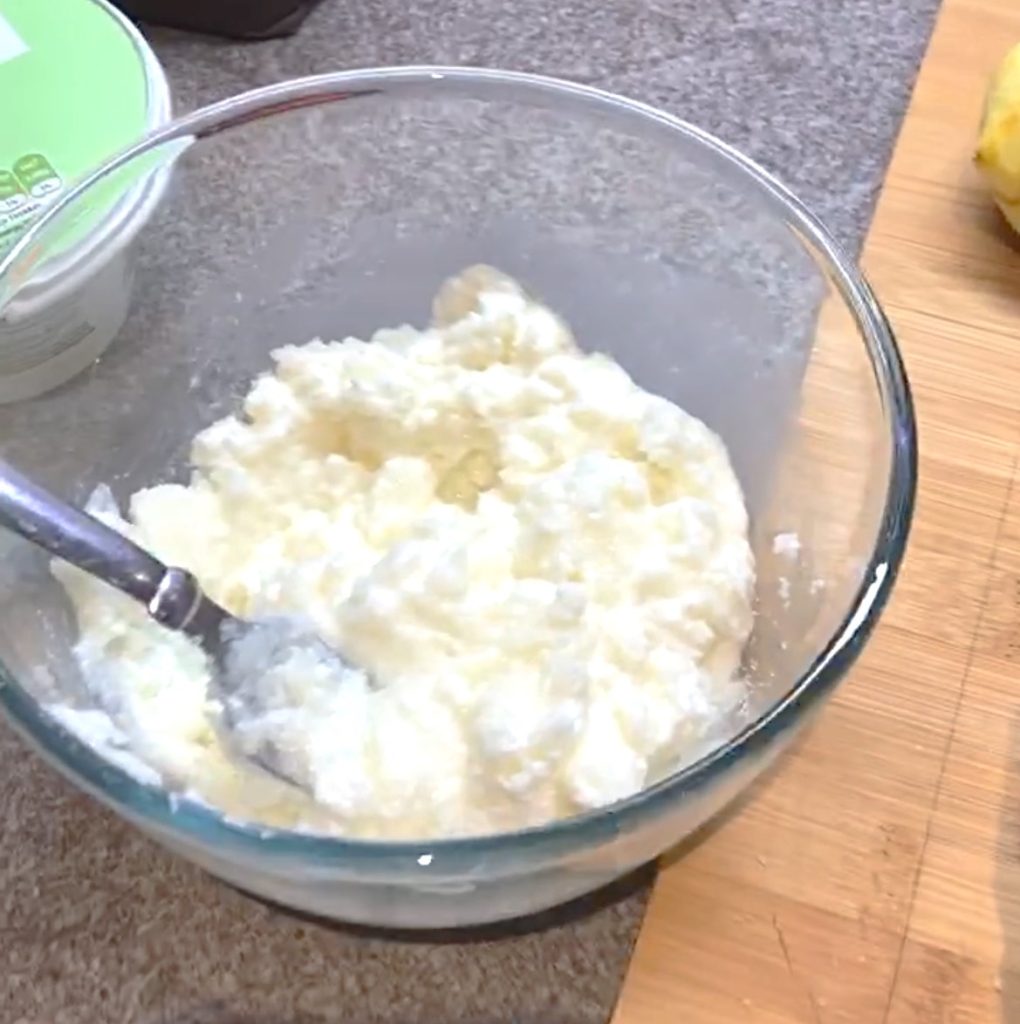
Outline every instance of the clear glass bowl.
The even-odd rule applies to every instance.
[[[155,192],[148,220],[95,257],[101,267],[130,249],[134,278],[126,323],[99,361],[55,391],[0,407],[3,453],[68,498],[81,503],[99,482],[108,482],[120,500],[142,485],[183,474],[189,441],[199,428],[229,412],[276,345],[426,321],[431,296],[444,277],[474,262],[488,262],[515,276],[568,319],[583,347],[610,352],[639,382],[702,417],[725,439],[747,493],[758,567],[757,625],[746,655],[752,690],[744,713],[715,748],[636,796],[601,810],[513,834],[422,842],[345,841],[250,827],[135,780],[72,738],[36,703],[56,697],[88,702],[70,657],[75,621],[43,558],[20,540],[1,538],[0,704],[25,737],[73,780],[159,841],[242,889],[307,912],[376,925],[440,927],[496,920],[539,910],[594,888],[656,856],[700,826],[754,780],[816,711],[857,657],[887,599],[905,547],[915,486],[917,443],[908,386],[888,323],[861,275],[802,204],[762,170],[718,140],[662,112],[589,88],[522,74],[466,69],[400,68],[339,73],[291,82],[239,96],[179,119],[112,161],[62,200],[0,264],[1,315],[126,193]]]

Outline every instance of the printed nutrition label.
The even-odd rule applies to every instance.
[[[16,234],[20,233],[44,206],[62,190],[63,180],[44,155],[37,153],[32,153],[18,157],[10,168],[0,167],[0,255],[12,244]]]

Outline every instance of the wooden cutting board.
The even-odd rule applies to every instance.
[[[909,555],[891,606],[864,656],[809,736],[747,802],[658,878],[613,1024],[694,1024],[743,1021],[818,1024],[981,1024],[1020,1021],[1020,407],[1020,243],[1008,233],[970,165],[988,75],[1012,43],[1020,40],[1020,4],[1015,0],[945,0],[865,247],[864,265],[897,331],[916,398],[921,442],[921,483]]]

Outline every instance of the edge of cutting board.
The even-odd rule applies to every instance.
[[[1020,40],[1020,5],[1002,0],[945,0],[904,123],[862,259],[897,333],[914,390],[921,440],[921,479],[909,553],[893,600],[866,653],[811,732],[739,809],[711,827],[704,840],[658,875],[612,1024],[662,1024],[739,1021],[879,1024],[1020,1020],[1020,687],[1013,684],[1020,660],[1020,488],[1015,487],[1020,449],[1020,248],[992,207],[970,161],[988,77],[1012,42]]]

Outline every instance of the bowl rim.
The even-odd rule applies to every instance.
[[[0,662],[0,705],[20,733],[64,774],[125,817],[171,840],[190,840],[238,860],[285,860],[332,873],[356,871],[359,877],[416,873],[422,882],[442,876],[523,872],[533,866],[612,843],[677,799],[716,781],[741,758],[762,754],[832,690],[861,652],[889,597],[905,551],[914,504],[917,474],[917,433],[911,393],[893,331],[864,275],[822,224],[794,194],[757,163],[709,133],[655,107],[596,88],[538,74],[482,68],[416,65],[357,69],[304,77],[245,92],[174,119],[118,154],[80,182],[28,229],[0,262],[0,307],[3,303],[3,281],[24,257],[32,267],[30,250],[49,223],[95,183],[146,152],[176,139],[185,144],[275,113],[408,87],[516,87],[530,94],[573,101],[655,123],[705,147],[744,176],[762,196],[778,207],[790,228],[803,236],[824,262],[824,268],[854,318],[870,360],[890,431],[891,453],[885,501],[873,551],[844,620],[807,669],[782,697],[725,743],[653,785],[621,801],[574,816],[515,831],[463,837],[393,841],[325,836],[229,820],[213,809],[138,780],[73,737],[18,685],[12,674]]]

